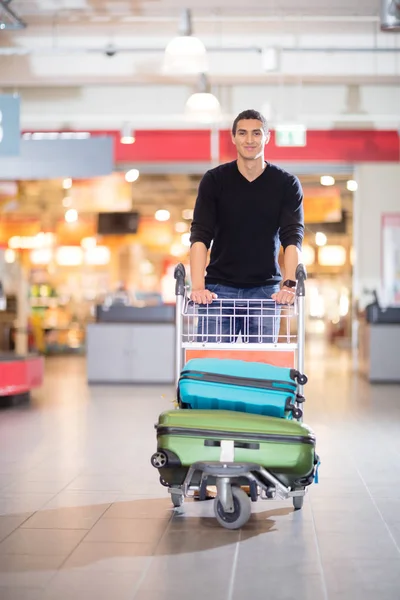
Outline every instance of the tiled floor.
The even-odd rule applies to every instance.
[[[309,345],[306,421],[315,429],[322,461],[319,484],[311,487],[302,511],[294,513],[289,502],[257,502],[250,521],[240,532],[223,530],[212,517],[212,502],[186,502],[184,512],[174,516],[166,493],[148,459],[155,448],[154,423],[160,411],[171,406],[174,389],[163,387],[86,387],[83,359],[52,359],[47,362],[45,385],[30,406],[0,412],[0,600],[198,600],[209,597],[215,600],[241,600],[247,596],[280,600],[400,600],[400,386],[371,386],[351,374],[345,351],[327,352]]]

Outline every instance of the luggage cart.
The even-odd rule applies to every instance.
[[[297,287],[294,305],[277,305],[273,300],[265,299],[250,300],[244,299],[215,299],[210,305],[196,305],[189,299],[185,284],[185,267],[181,263],[175,268],[176,290],[176,385],[179,380],[183,363],[192,358],[206,357],[233,358],[251,361],[265,362],[297,369],[300,375],[304,373],[305,319],[305,288],[306,272],[303,265],[299,265],[296,272]],[[296,481],[295,486],[284,483],[264,466],[251,462],[234,462],[234,440],[220,440],[220,461],[196,462],[189,467],[182,484],[171,486],[160,478],[162,484],[167,485],[174,507],[180,507],[185,497],[193,497],[197,491],[202,499],[208,482],[215,482],[217,492],[214,503],[214,512],[219,523],[225,528],[238,529],[246,523],[251,513],[251,502],[260,497],[264,499],[292,499],[295,510],[301,509],[307,486],[312,483],[318,459],[314,454],[314,469]],[[293,418],[302,422],[303,385],[308,379],[300,376],[298,380],[298,394]],[[161,471],[168,463],[168,454],[160,449],[152,456],[151,463]],[[250,495],[243,490],[243,481],[249,487]],[[315,438],[310,431],[310,439],[315,445]],[[297,324],[297,333],[293,329],[293,324]],[[240,335],[236,334],[240,326]]]

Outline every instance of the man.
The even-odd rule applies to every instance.
[[[295,273],[299,261],[304,231],[302,199],[303,195],[301,185],[296,177],[264,160],[264,149],[270,137],[265,117],[255,110],[247,110],[237,115],[232,127],[232,140],[237,150],[237,160],[219,166],[206,172],[200,182],[191,229],[190,263],[192,287],[191,300],[203,306],[199,314],[212,314],[212,308],[207,306],[217,298],[233,300],[272,299],[278,304],[293,304],[295,297]],[[224,302],[222,323],[215,317],[205,325],[206,318],[199,319],[199,333],[207,336],[221,333],[220,341],[233,341],[239,333],[248,335],[248,341],[276,341],[279,320],[254,318],[247,319],[248,330],[244,332],[245,320],[241,317],[233,319],[233,310]],[[280,287],[282,277],[278,262],[280,244],[284,250],[284,281]],[[205,276],[208,249],[212,246],[209,265]],[[260,321],[264,321],[262,328],[262,340],[257,336],[260,332]],[[254,309],[252,315],[261,315],[260,309]]]

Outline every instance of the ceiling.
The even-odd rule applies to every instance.
[[[27,24],[26,28],[16,31],[0,31],[0,91],[11,93],[18,90],[22,99],[21,125],[27,130],[58,129],[67,121],[72,128],[119,129],[122,121],[133,120],[140,126],[165,128],[186,126],[182,117],[186,101],[198,83],[196,75],[166,75],[162,69],[165,47],[178,32],[183,9],[191,9],[193,33],[203,41],[207,51],[210,88],[219,98],[223,114],[229,119],[250,104],[264,111],[264,106],[272,106],[271,123],[274,118],[293,120],[293,113],[309,128],[323,128],[344,120],[357,127],[397,128],[400,122],[398,103],[400,96],[400,35],[380,31],[380,0],[250,0],[246,3],[242,0],[154,0],[9,0],[7,5]],[[357,92],[360,102],[348,107],[349,89],[352,85]],[[272,67],[264,58],[273,50]],[[155,106],[154,97],[164,100]]]
[[[221,1],[217,3],[213,0],[38,0],[12,0],[12,7],[20,16],[27,20],[28,24],[56,17],[67,19],[74,17],[81,17],[88,19],[101,15],[110,16],[116,19],[132,16],[144,17],[155,16],[173,17],[173,14],[185,8],[191,9],[195,15],[209,16],[210,10],[215,14],[225,17],[231,15],[242,16],[246,17],[256,15],[340,16],[378,16],[380,0],[279,0],[250,0],[249,4],[240,0],[232,0],[228,3]]]

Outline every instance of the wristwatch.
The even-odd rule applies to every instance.
[[[297,284],[296,281],[288,279],[283,282],[282,287],[293,288],[295,288]]]

